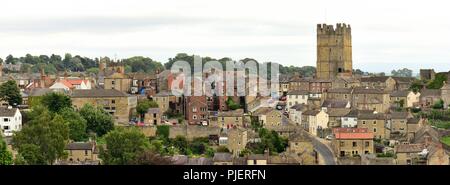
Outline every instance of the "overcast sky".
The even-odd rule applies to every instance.
[[[351,24],[353,37],[353,60],[354,68],[360,68],[366,71],[389,71],[394,68],[408,67],[418,72],[418,68],[435,68],[439,71],[450,71],[450,18],[449,3],[443,0],[414,0],[402,1],[383,0],[373,1],[341,0],[337,1],[319,0],[309,2],[296,0],[273,0],[269,1],[257,0],[130,0],[41,0],[37,1],[11,0],[1,0],[0,5],[0,57],[4,59],[9,54],[22,56],[28,53],[35,55],[56,53],[62,55],[67,52],[92,57],[107,56],[121,58],[138,55],[147,56],[159,61],[163,62],[181,52],[217,58],[228,57],[239,59],[250,57],[262,62],[267,61],[278,62],[285,65],[315,65],[316,57],[316,24],[321,23],[333,24],[340,22]]]

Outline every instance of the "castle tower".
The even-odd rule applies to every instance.
[[[352,48],[351,33],[351,29],[350,25],[342,24],[338,23],[334,29],[333,25],[319,24],[317,26],[317,66],[316,77],[320,79],[332,79],[338,76],[351,76],[353,68],[352,67]]]

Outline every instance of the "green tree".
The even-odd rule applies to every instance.
[[[7,145],[5,141],[4,141],[2,137],[0,137],[0,165],[12,165],[13,163],[13,158],[11,152],[7,150]]]
[[[67,121],[69,129],[69,138],[74,141],[85,141],[88,139],[87,130],[87,123],[85,119],[77,112],[70,108],[64,108],[60,113],[63,118]]]
[[[13,136],[13,147],[17,149],[20,156],[26,164],[53,164],[56,159],[63,159],[67,156],[64,150],[69,138],[69,129],[66,122],[60,115],[56,114],[53,117],[52,113],[43,107],[35,107],[32,112],[33,117],[30,117],[30,121],[24,126],[22,130]]]
[[[66,108],[71,108],[72,106],[72,102],[69,96],[66,95],[61,93],[53,92],[44,95],[41,100],[41,103],[46,107],[52,112],[59,112]]]
[[[436,73],[435,79],[428,84],[427,87],[429,89],[439,89],[443,87],[444,81],[448,80],[447,79],[447,75],[442,73],[438,73],[437,75]]]
[[[8,102],[9,105],[16,106],[21,104],[22,102],[22,97],[20,93],[20,89],[18,87],[15,80],[8,80],[7,82],[0,85],[0,99],[4,101]]]
[[[176,136],[176,137],[173,141],[173,146],[177,148],[178,150],[179,148],[180,153],[185,155],[188,154],[188,142],[185,137],[181,136]]]
[[[99,68],[95,67],[91,68],[90,68],[86,70],[87,73],[92,74],[98,74],[99,70]]]
[[[399,77],[411,77],[413,72],[412,70],[405,68],[402,69],[394,70],[391,71],[392,76]]]
[[[106,149],[100,148],[100,157],[106,165],[122,165],[133,164],[139,155],[145,151],[149,146],[149,142],[145,135],[136,128],[118,128],[109,132],[105,135],[106,145]]]
[[[221,153],[229,153],[230,152],[227,147],[221,146],[219,146],[216,150],[216,152]]]
[[[106,113],[102,108],[98,107],[93,107],[93,106],[89,104],[85,104],[80,110],[79,112],[82,117],[87,121],[87,131],[95,133],[100,137],[107,133],[114,128],[114,123],[112,118],[110,114]]]
[[[136,108],[137,113],[138,113],[141,118],[141,122],[145,114],[148,110],[150,108],[158,108],[158,104],[154,101],[147,100],[143,100],[143,101],[138,102],[138,104]]]

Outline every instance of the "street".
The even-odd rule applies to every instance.
[[[322,158],[325,165],[336,165],[335,158],[333,153],[327,145],[323,143],[317,138],[313,136],[310,136],[312,140],[314,147],[319,154]]]

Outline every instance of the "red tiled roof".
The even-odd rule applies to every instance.
[[[60,84],[61,83],[67,87],[69,88],[73,88],[73,85],[65,80],[60,80]]]
[[[368,132],[368,129],[366,128],[336,128],[332,130],[334,134],[336,139],[373,139],[374,135],[372,132]]]

